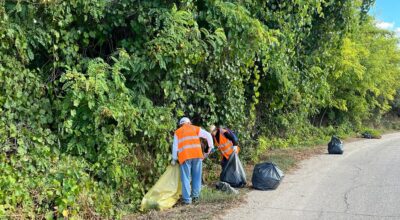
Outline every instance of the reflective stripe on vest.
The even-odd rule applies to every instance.
[[[201,145],[199,144],[194,144],[190,145],[186,145],[179,149],[178,152],[179,153],[186,149],[193,148],[201,148]]]
[[[228,145],[232,144],[233,147],[233,143],[230,141],[226,142],[225,144],[217,146],[219,147],[217,148],[223,148],[227,146]]]
[[[200,131],[200,127],[195,126],[187,124],[182,126],[174,132],[177,138],[178,146],[177,152],[178,154],[178,160],[180,164],[184,163],[186,160],[191,159],[203,158],[203,156],[200,139],[199,136]]]
[[[178,140],[178,144],[184,141],[196,139],[201,138],[198,136],[188,136],[186,137],[185,137],[181,139]]]
[[[219,142],[218,144],[215,137],[215,141],[218,145],[218,149],[222,152],[220,153],[227,159],[229,159],[230,155],[234,152],[233,148],[233,144],[232,141],[231,141],[223,135],[223,131],[221,128],[219,131]]]
[[[235,146],[232,146],[227,149],[220,152],[225,153],[226,153],[231,150],[233,151],[234,147]]]

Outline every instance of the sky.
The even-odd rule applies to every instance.
[[[376,26],[380,28],[395,31],[400,38],[400,0],[376,0],[375,4],[371,10],[370,9],[370,14],[375,16],[377,20]]]

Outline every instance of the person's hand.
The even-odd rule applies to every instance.
[[[204,154],[204,158],[206,158],[210,155],[216,151],[217,150],[213,147],[209,149],[212,149],[210,150],[206,153]]]
[[[214,147],[210,149],[212,150],[208,150],[210,151],[204,154],[204,158],[206,158],[211,154],[214,152],[215,152],[215,148]]]
[[[176,160],[172,159],[174,160],[171,160],[171,165],[174,166],[177,164]]]
[[[211,149],[209,153],[210,154],[214,153],[216,151],[214,147],[212,148]]]
[[[238,147],[237,146],[233,146],[233,151],[236,153],[238,153]]]

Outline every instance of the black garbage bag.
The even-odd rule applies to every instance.
[[[328,150],[329,154],[343,154],[343,143],[338,137],[334,136],[332,136],[331,140],[328,144]]]
[[[276,189],[279,185],[284,176],[284,172],[280,170],[278,166],[277,167],[274,163],[266,162],[265,163],[257,164],[254,168],[253,172],[252,181],[253,188],[261,190],[265,190]]]
[[[225,167],[222,171],[220,175],[220,179],[222,182],[226,182],[230,184],[233,187],[240,188],[245,186],[246,184],[246,175],[242,165],[237,154],[238,153],[232,153]]]
[[[369,133],[369,132],[366,132],[362,133],[362,136],[363,138],[372,139],[372,134]]]

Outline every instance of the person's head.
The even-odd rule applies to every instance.
[[[179,121],[179,126],[181,126],[187,124],[191,124],[191,123],[190,119],[186,117],[182,117]]]
[[[209,131],[214,137],[217,131],[217,127],[215,125],[211,125],[210,127],[209,125]]]

